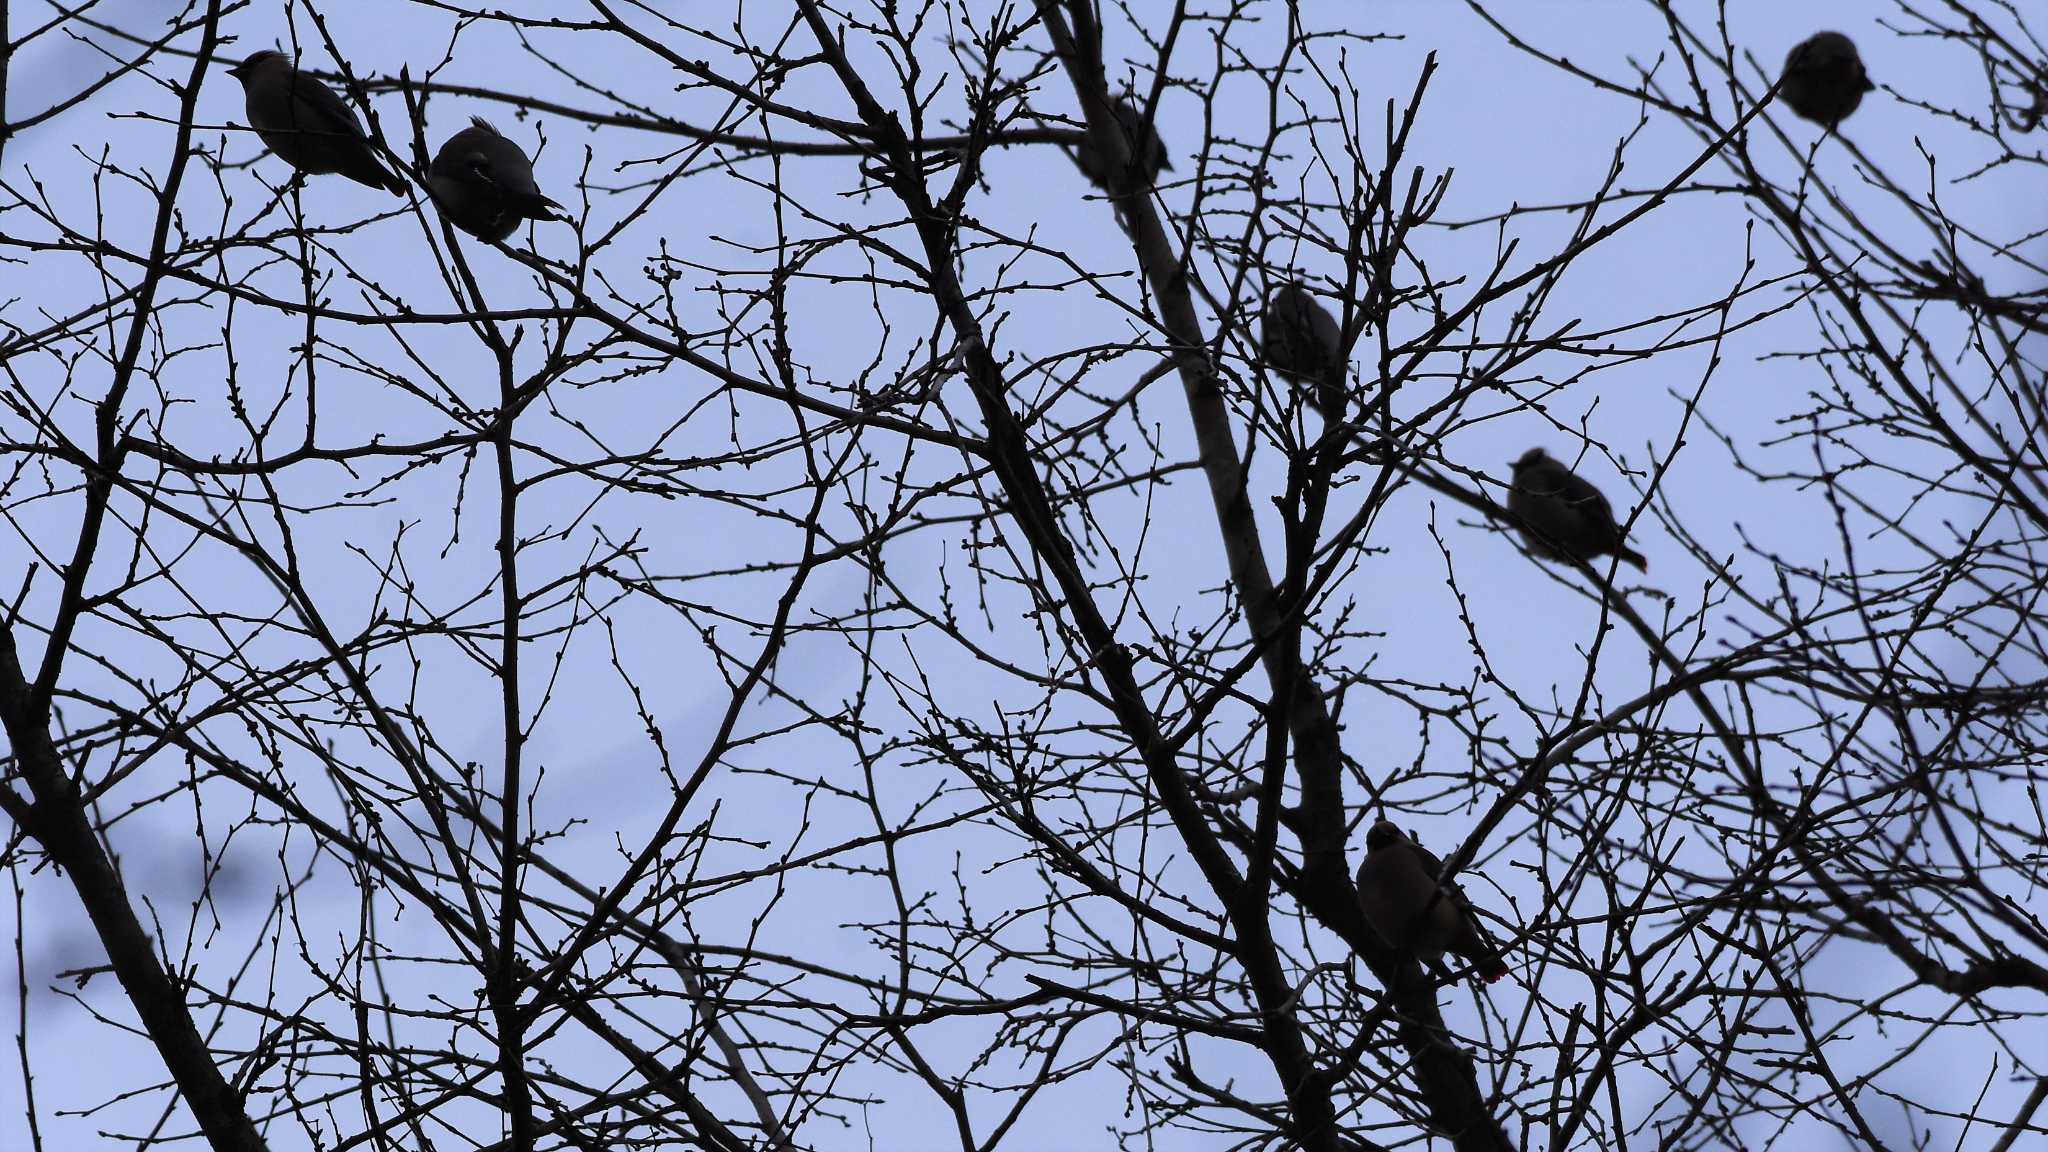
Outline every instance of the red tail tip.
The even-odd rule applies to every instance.
[[[1484,973],[1484,982],[1490,985],[1507,976],[1509,971],[1505,964],[1495,969]]]

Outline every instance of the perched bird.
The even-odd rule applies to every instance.
[[[1866,93],[1874,89],[1852,39],[1836,31],[1821,31],[1795,46],[1786,58],[1779,95],[1798,116],[1833,130],[1857,109]]]
[[[1393,822],[1381,820],[1368,829],[1366,854],[1356,876],[1363,917],[1392,947],[1413,953],[1420,962],[1435,965],[1446,951],[1472,962],[1487,983],[1493,983],[1509,971],[1496,945],[1480,925],[1467,898],[1455,882],[1439,887],[1443,864],[1436,856],[1407,838]]]
[[[434,199],[451,223],[468,233],[490,242],[505,240],[525,219],[546,220],[559,219],[560,205],[540,192],[533,177],[531,161],[519,147],[482,118],[472,118],[471,125],[446,140],[429,165],[427,184]]]
[[[379,162],[353,109],[331,89],[298,69],[282,53],[266,50],[257,52],[229,70],[244,86],[247,118],[270,151],[303,174],[338,173],[368,186],[403,194],[404,184]]]
[[[1310,403],[1327,422],[1343,420],[1347,399],[1340,324],[1299,281],[1289,281],[1273,292],[1266,305],[1261,322],[1261,352],[1270,367],[1299,385],[1311,388]]]
[[[1141,109],[1127,96],[1116,100],[1113,109],[1115,123],[1131,156],[1129,176],[1134,187],[1151,188],[1162,170],[1172,170],[1165,147],[1151,124],[1144,120]],[[1090,182],[1106,191],[1115,192],[1111,176],[1116,175],[1114,161],[1098,148],[1092,136],[1087,136],[1076,150],[1076,164]]]
[[[1525,541],[1532,552],[1545,559],[1590,562],[1596,557],[1610,554],[1646,572],[1646,558],[1627,547],[1609,502],[1595,487],[1538,447],[1525,452],[1513,465],[1513,478],[1506,505],[1518,520]]]

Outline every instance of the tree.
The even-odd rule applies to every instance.
[[[1387,15],[1381,26],[1279,3],[1103,9],[1080,0],[684,10],[389,4],[370,11],[194,1],[176,14],[0,10],[0,433],[7,447],[0,693],[19,1025],[13,1101],[28,1147],[68,1147],[88,1133],[226,1148],[1404,1147],[1513,1148],[2022,1145],[2042,1132],[2043,876],[2042,412],[2031,223],[2004,233],[1984,190],[2031,183],[2048,62],[2017,9],[1959,3],[1853,29],[1881,88],[1832,134],[1770,102],[1785,47],[1726,17],[1643,4],[1604,53],[1502,5]],[[247,129],[228,66],[272,42],[351,103],[406,199],[288,170]],[[1434,851],[1510,964],[1503,983],[1395,948],[1362,914],[1352,874],[1382,818]],[[479,113],[525,153],[563,214],[487,243],[452,228],[423,189],[430,157]],[[1528,547],[1505,485],[1532,441],[1603,490],[1649,573]],[[1342,328],[1345,400],[1262,359],[1259,316],[1286,282],[1310,290]],[[1609,161],[1477,182],[1540,92],[1569,102],[1542,150],[1612,149]]]

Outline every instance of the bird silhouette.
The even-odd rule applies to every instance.
[[[1838,31],[1820,31],[1797,45],[1788,53],[1778,94],[1797,115],[1832,131],[1858,108],[1866,93],[1874,90],[1853,40]]]
[[[1368,829],[1366,854],[1356,874],[1361,910],[1366,920],[1391,946],[1413,954],[1422,964],[1437,965],[1446,951],[1472,962],[1480,976],[1490,984],[1509,972],[1496,944],[1480,925],[1467,897],[1455,882],[1441,886],[1442,860],[1409,839],[1392,821],[1381,820]]]
[[[1261,351],[1267,365],[1306,390],[1311,405],[1330,423],[1343,420],[1348,397],[1342,353],[1342,330],[1337,320],[1301,282],[1290,280],[1273,292],[1264,309],[1261,324]]]
[[[300,173],[312,175],[336,173],[362,184],[403,195],[405,184],[378,160],[355,112],[339,95],[315,78],[298,70],[290,60],[277,51],[260,50],[229,70],[244,86],[247,119],[269,150]]]
[[[1514,462],[1512,482],[1506,502],[1529,549],[1541,558],[1589,563],[1600,555],[1612,555],[1646,572],[1647,558],[1626,546],[1623,528],[1617,523],[1608,500],[1597,489],[1539,447],[1530,449]]]
[[[1154,127],[1145,120],[1139,107],[1127,96],[1115,101],[1112,109],[1114,124],[1129,152],[1130,161],[1127,173],[1120,173],[1112,157],[1099,147],[1092,134],[1085,136],[1076,151],[1075,160],[1082,173],[1096,186],[1112,193],[1120,190],[1116,176],[1128,174],[1130,188],[1151,188],[1162,170],[1171,170],[1172,166],[1164,145]]]
[[[522,221],[559,219],[560,205],[540,192],[533,175],[530,159],[518,145],[498,132],[489,122],[479,117],[444,143],[431,162],[426,183],[436,203],[455,226],[485,241],[498,242],[510,235]]]

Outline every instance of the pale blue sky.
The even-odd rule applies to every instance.
[[[1640,110],[1514,50],[1456,3],[1304,3],[1304,22],[1392,32],[1404,38],[1348,50],[1369,105],[1408,96],[1425,52],[1441,60],[1409,162],[1455,173],[1443,220],[1583,197],[1593,192]],[[1409,490],[1373,533],[1380,548],[1348,588],[1387,661],[1413,681],[1465,682],[1473,664],[1429,522],[1452,544],[1458,582],[1498,674],[1528,696],[1575,685],[1594,607],[1531,571],[1507,542],[1470,526],[1459,508]],[[586,821],[549,853],[597,884],[618,872],[615,844],[638,845],[667,801],[637,721],[595,644],[572,650],[528,756],[548,773],[537,806],[542,822]],[[1549,309],[1595,328],[1713,299],[1742,274],[1747,206],[1730,196],[1679,199],[1576,264]],[[334,618],[360,627],[372,608],[367,561],[348,545],[384,550],[402,523],[423,599],[449,604],[486,586],[494,508],[472,481],[459,542],[441,559],[459,469],[452,463],[399,485],[394,501],[321,518],[306,541],[308,589]],[[586,523],[587,530],[534,556],[541,573],[575,566],[596,530],[642,533],[654,565],[685,573],[721,569],[738,554],[793,555],[788,528],[703,500],[604,500],[575,487],[538,489],[522,506],[523,525]],[[1873,76],[1940,104],[1978,100],[1983,81],[1970,56],[1881,32],[1872,3],[1730,3],[1733,34],[1770,67],[1812,29],[1835,26],[1857,37]],[[998,154],[976,214],[1097,269],[1128,268],[1128,244],[1058,150],[1039,145]],[[106,1118],[58,1116],[153,1075],[153,1054],[53,996],[33,1008],[38,1101],[50,1147],[86,1147]],[[1664,488],[1698,535],[1738,549],[1737,527],[1758,545],[1817,560],[1836,546],[1824,503],[1765,494],[1735,473],[1710,437],[1696,433]],[[774,241],[769,200],[741,179],[714,174],[679,184],[600,261],[617,281],[645,293],[642,264],[660,242],[685,260],[759,265],[732,247]],[[1589,411],[1594,432],[1638,469],[1667,448],[1707,357],[1698,349],[1599,372],[1551,408],[1568,425]],[[103,127],[111,153],[160,172],[169,129],[126,114],[167,108],[161,89],[133,80],[113,85],[61,124],[9,142],[0,176],[13,183],[31,170],[70,212],[86,202],[79,132]],[[533,151],[542,188],[573,209],[586,154],[593,184],[637,179],[669,143],[442,96],[430,105],[430,145],[478,113]],[[1769,436],[1815,384],[1810,363],[1762,355],[1815,344],[1810,317],[1795,310],[1731,340],[1703,409],[1740,441]],[[620,614],[619,656],[641,676],[680,765],[692,765],[725,698],[716,667],[677,623]],[[1150,494],[1156,525],[1140,558],[1154,618],[1206,619],[1224,574],[1205,489],[1186,478]],[[1611,76],[1662,50],[1661,24],[1647,4],[1605,1],[1501,4],[1521,32]],[[842,922],[889,914],[881,886],[834,875],[805,877],[761,928],[762,948],[881,958]],[[874,316],[835,285],[804,284],[791,293],[796,357],[824,384],[843,386],[866,367],[883,338]],[[383,1],[327,14],[355,69],[425,74],[449,41],[449,17]],[[711,387],[701,375],[679,371],[576,391],[564,406],[614,444],[640,444]],[[419,399],[323,364],[320,440],[332,444],[433,434],[442,425]],[[499,734],[492,684],[474,665],[440,659],[414,699],[452,756],[494,765]],[[1087,292],[1011,296],[996,351],[1020,357],[1128,335],[1126,323]],[[336,242],[352,263],[423,311],[450,308],[410,216],[376,222]],[[1917,137],[1958,172],[1975,156],[1951,128],[1879,91],[1846,132],[1891,172],[1918,175]],[[1030,1113],[1028,1149],[1107,1147],[1106,1126],[1128,1124],[1117,1079],[1103,1074],[1049,1090]],[[193,876],[177,810],[152,813],[114,841],[180,940]],[[951,1124],[927,1094],[877,1074],[881,1103],[821,1146],[902,1149],[947,1146]],[[235,441],[217,356],[191,356],[164,373],[180,402],[164,434],[190,452]],[[588,106],[597,101],[521,59],[495,28],[467,31],[443,80],[504,86]],[[980,871],[1017,853],[1015,842],[957,835],[911,846],[917,874],[944,891],[957,854],[988,908],[1037,889],[1030,877]],[[95,952],[70,894],[41,877],[29,903],[30,981],[39,985]],[[761,777],[723,775],[713,790],[726,834],[786,845],[803,819],[786,788]],[[259,411],[276,395],[303,327],[252,311],[237,316],[234,356],[241,386]],[[575,40],[554,39],[566,64],[694,121],[718,114],[725,98],[686,92],[644,59],[578,58]],[[835,640],[802,638],[779,663],[780,687],[825,708],[857,689],[857,665]],[[1574,456],[1570,438],[1519,412],[1459,432],[1459,462],[1497,477],[1533,441]],[[15,62],[7,104],[16,116],[94,67],[89,49],[57,39]],[[2039,195],[2018,179],[1995,179],[1943,190],[1951,209],[2001,235],[2021,234]],[[1990,1071],[1987,1052],[1932,1050],[1886,1073],[1919,1082],[1919,1097],[1966,1105]],[[468,334],[411,328],[404,335],[478,408],[495,403],[495,383]],[[851,183],[849,160],[792,158],[784,168],[792,188],[841,220],[893,218],[893,205],[834,197]],[[1365,762],[1403,763],[1415,754],[1413,728],[1394,707],[1363,701],[1347,716],[1347,750]],[[1656,116],[1629,151],[1624,187],[1658,184],[1697,154],[1694,138]],[[960,590],[961,558],[935,535],[894,546],[892,568],[910,598],[937,598],[943,560]],[[1645,583],[1694,608],[1707,572],[1687,563],[1645,514],[1636,535],[1653,564]],[[959,655],[931,672],[963,713],[987,718],[1016,685]],[[764,745],[755,765],[806,774],[855,774],[838,742],[803,733]],[[693,907],[692,926],[707,942],[739,942],[771,894],[743,888]],[[390,209],[398,201],[335,178],[313,181],[303,198],[308,217],[330,223]],[[1483,273],[1498,234],[1482,227],[1425,235],[1432,266]],[[779,577],[718,577],[677,584],[677,594],[759,610],[780,591]],[[303,894],[302,912],[341,941],[354,927],[352,890],[332,870]],[[494,305],[539,302],[528,275],[499,253],[467,248]],[[56,315],[97,298],[102,287],[74,262],[75,279],[0,286]],[[804,592],[803,611],[821,614],[857,604],[864,588],[853,567],[823,571]],[[230,18],[234,56],[286,37],[280,8],[263,2]],[[1632,696],[1645,679],[1640,644],[1617,634],[1598,678],[1605,692]],[[239,222],[286,173],[265,156],[226,175]],[[1171,448],[1186,448],[1186,416],[1171,379],[1156,386],[1141,410]],[[267,587],[244,566],[216,559],[203,569],[209,598],[261,600]],[[1192,99],[1170,91],[1160,109],[1161,132],[1178,158],[1201,131]],[[186,183],[187,228],[218,230],[222,208],[210,176],[196,167]],[[205,123],[241,123],[240,89],[217,69],[200,100]],[[113,188],[108,230],[139,249],[148,229],[138,196]],[[676,302],[694,331],[716,328],[716,298],[687,269]],[[700,417],[667,445],[676,454],[725,452],[725,419]],[[1896,970],[1822,960],[1842,994],[1890,987]],[[360,487],[333,468],[302,468],[282,484],[298,499]],[[902,362],[929,311],[898,303],[885,364]],[[864,832],[852,807],[823,804],[806,844]],[[845,115],[845,100],[814,70],[781,96]],[[399,353],[387,333],[325,327],[326,335],[386,363]],[[255,926],[230,915],[205,964],[236,963]],[[998,643],[1035,661],[1038,641],[1015,612],[997,619]],[[260,909],[276,870],[254,854],[246,894],[223,909]],[[891,793],[906,809],[944,778],[906,766]],[[1526,260],[1550,252],[1561,218],[1520,225]],[[1759,226],[1756,277],[1789,272],[1795,265]],[[221,314],[183,311],[178,331],[193,342],[218,338]],[[761,851],[732,844],[711,854],[706,873],[758,865]],[[154,7],[118,2],[99,18],[147,33]],[[297,274],[282,264],[255,271],[250,282],[289,297]],[[790,478],[788,462],[717,479],[753,488]],[[243,161],[255,155],[248,135],[209,131],[202,140]],[[1584,469],[1622,507],[1630,490],[1603,459]],[[20,1115],[19,1073],[0,1073],[0,1118]],[[67,504],[53,503],[29,529],[63,541]],[[541,225],[539,249],[561,258],[573,252],[564,225]],[[966,266],[969,287],[986,287],[997,271],[989,257]],[[756,730],[794,713],[770,702],[748,712]],[[598,199],[591,234],[618,219],[620,199]],[[1129,500],[1103,510],[1133,532],[1142,506]],[[118,1015],[111,980],[99,979],[86,997]],[[1139,371],[1129,357],[1108,368],[1099,392]],[[387,132],[404,123],[401,101],[378,98]],[[1207,47],[1188,41],[1180,63],[1200,75]],[[1239,1052],[1240,1077],[1264,1087],[1265,1069]],[[1072,98],[1053,77],[1047,106],[1069,110]],[[1422,831],[1449,846],[1461,832],[1450,822]],[[58,415],[77,431],[91,415],[76,403]],[[1447,999],[1455,1021],[1472,1019],[1462,992]],[[764,35],[784,17],[749,6]],[[950,462],[926,449],[919,466],[935,475]],[[520,363],[537,364],[540,332],[532,331]],[[742,410],[773,421],[776,406],[749,400]],[[1818,163],[1844,167],[1848,157],[1830,143]],[[857,274],[859,262],[834,255],[822,266]],[[1489,877],[1512,890],[1517,874],[1502,866]],[[1283,475],[1267,452],[1260,482]],[[342,287],[335,308],[366,306]],[[305,25],[306,57],[326,64]],[[1784,117],[1797,142],[1816,130]],[[1246,30],[1253,51],[1274,26]],[[423,989],[437,974],[398,974]],[[1466,753],[1436,749],[1451,769]]]

